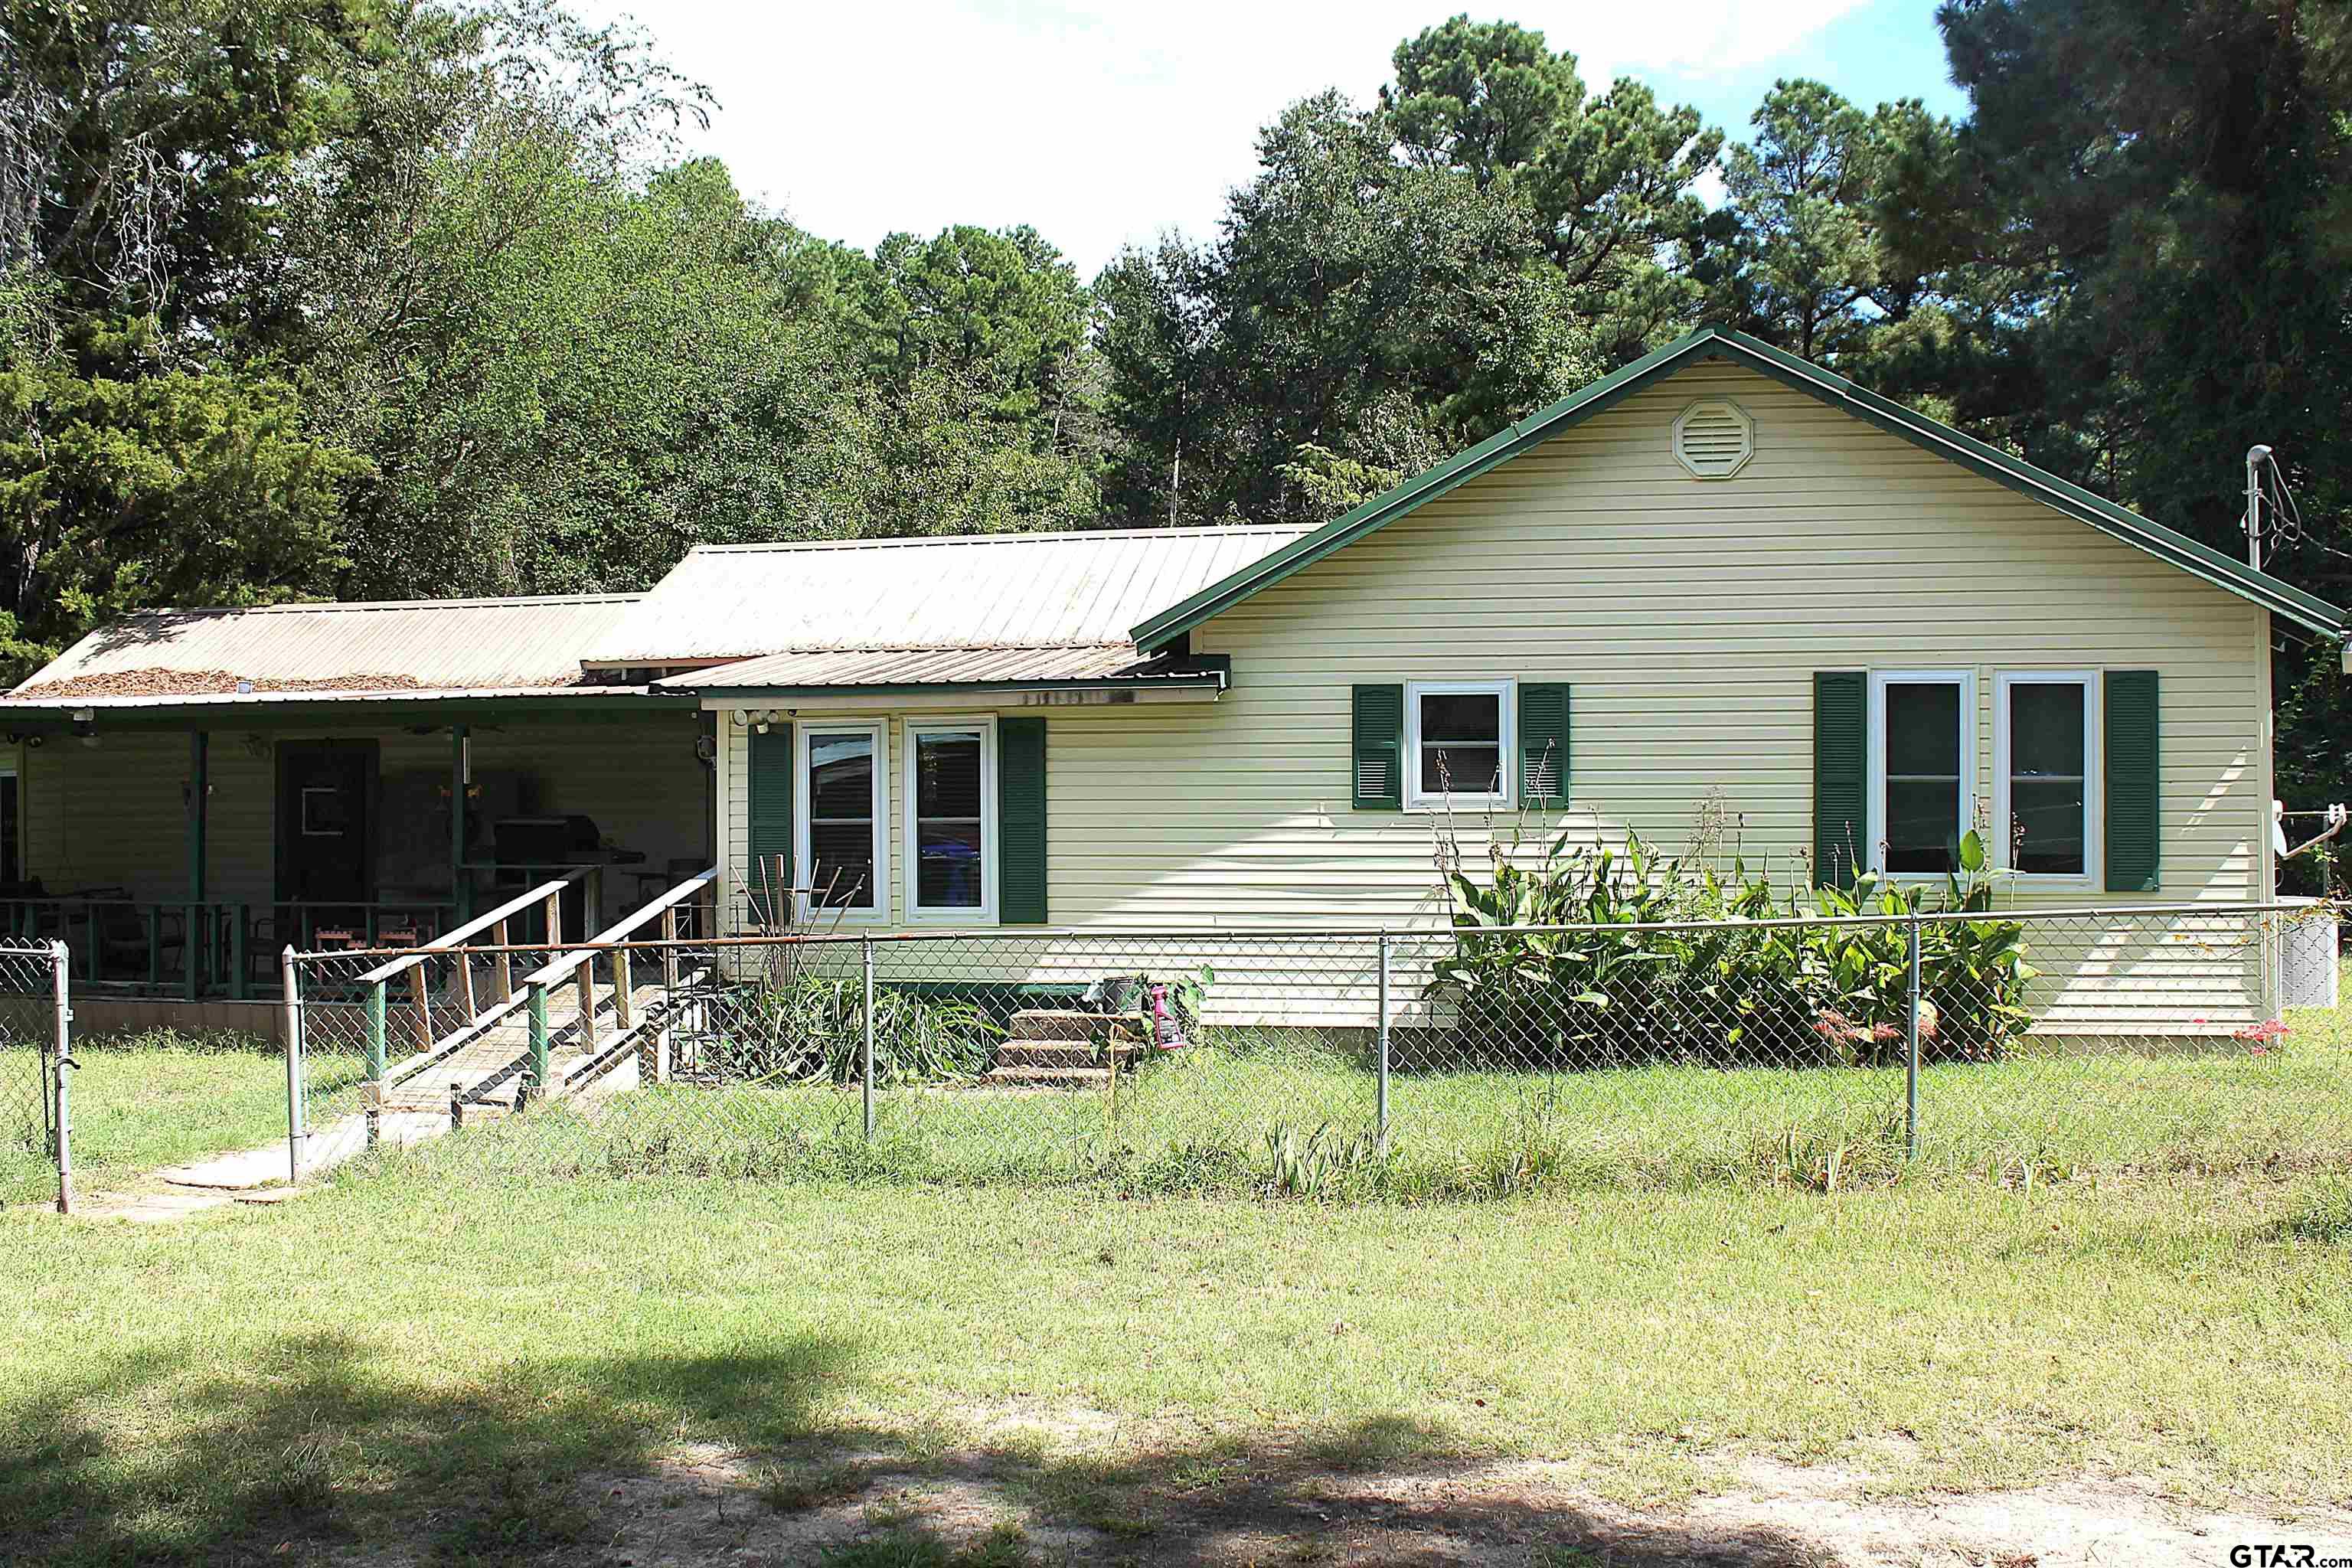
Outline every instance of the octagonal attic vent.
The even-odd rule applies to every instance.
[[[1717,399],[1694,402],[1678,416],[1672,431],[1675,458],[1695,477],[1703,479],[1730,479],[1754,454],[1754,431],[1752,418],[1736,404]]]

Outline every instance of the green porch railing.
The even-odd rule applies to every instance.
[[[145,900],[105,895],[0,899],[0,933],[36,940],[61,940],[67,944],[76,982],[121,994],[158,997],[246,999],[272,991],[271,975],[255,971],[257,958],[273,971],[277,950],[290,943],[307,951],[333,941],[371,947],[399,940],[425,942],[450,922],[453,905],[444,902]]]

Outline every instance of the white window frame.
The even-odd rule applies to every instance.
[[[813,719],[794,717],[794,863],[809,879],[810,889],[796,894],[802,923],[838,920],[845,924],[884,924],[891,920],[891,883],[888,866],[889,829],[888,795],[890,725],[880,719]],[[875,747],[873,774],[874,889],[872,908],[866,910],[817,905],[814,889],[816,868],[812,840],[811,756],[813,737],[816,733],[870,733]]]
[[[904,717],[899,723],[903,754],[901,780],[904,861],[904,919],[910,923],[998,924],[999,884],[997,721],[994,716]],[[981,741],[982,900],[978,907],[925,908],[919,899],[919,840],[918,829],[918,736],[941,733],[977,734]]]
[[[1454,808],[1510,810],[1516,805],[1519,767],[1517,754],[1516,679],[1409,681],[1404,686],[1403,808],[1423,811]],[[1498,700],[1498,719],[1500,793],[1455,791],[1449,794],[1423,794],[1421,789],[1421,700],[1424,695],[1491,694]]]
[[[1886,689],[1889,685],[1947,684],[1958,687],[1959,763],[1957,836],[1969,832],[1975,816],[1978,710],[1975,672],[1968,668],[1872,670],[1869,686],[1864,863],[1870,870],[1902,883],[1941,881],[1941,872],[1888,872],[1885,868]]]
[[[2102,785],[2101,672],[2094,670],[2012,670],[2000,672],[1995,679],[1993,844],[1990,847],[1992,863],[2011,871],[2015,881],[2025,887],[2081,888],[2095,886],[2103,870]],[[2015,872],[2011,867],[2014,840],[2011,816],[2011,715],[2010,691],[2017,685],[2079,685],[2084,690],[2084,868],[2081,873]]]

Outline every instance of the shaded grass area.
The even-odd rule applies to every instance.
[[[195,1035],[162,1030],[76,1040],[77,1068],[69,1087],[77,1190],[94,1191],[122,1184],[149,1170],[285,1138],[286,1112],[284,1057],[278,1047],[253,1037],[226,1033]],[[0,1202],[25,1202],[55,1196],[56,1175],[36,1123],[0,1145]],[[38,1072],[28,1053],[9,1053],[11,1070],[25,1058],[19,1077],[32,1080]]]
[[[1936,1065],[1919,1075],[1917,1161],[1906,1160],[1906,1080],[1901,1068],[1722,1069],[1678,1065],[1552,1073],[1426,1072],[1391,1075],[1385,1149],[1380,1143],[1378,1077],[1359,1058],[1315,1050],[1190,1050],[1123,1079],[1117,1091],[1020,1093],[971,1086],[878,1091],[873,1139],[866,1138],[858,1091],[824,1086],[662,1087],[551,1106],[430,1146],[417,1157],[435,1167],[477,1173],[1105,1184],[1126,1192],[1259,1192],[1424,1201],[1607,1189],[1685,1189],[1726,1183],[1838,1188],[1946,1172],[2030,1182],[2152,1167],[2211,1173],[2326,1163],[2352,1152],[2352,1058],[2336,1015],[2313,1015],[2286,1043],[2154,1055],[2023,1054],[1998,1063]]]
[[[803,1509],[845,1494],[844,1453],[919,1470],[978,1453],[1030,1500],[1017,1527],[1075,1520],[1144,1538],[1177,1489],[1423,1464],[1443,1457],[1568,1457],[1600,1494],[1666,1500],[1717,1484],[1724,1454],[1865,1463],[1891,1489],[1999,1486],[2111,1470],[2196,1496],[2242,1490],[2288,1504],[2352,1494],[2352,1409],[2339,1397],[2352,1296],[2344,1173],[2140,1176],[2024,1191],[1950,1179],[1835,1194],[1724,1187],[1420,1208],[1167,1196],[1107,1204],[1096,1194],[655,1179],[511,1182],[458,1201],[423,1167],[394,1165],[273,1211],[219,1210],[169,1227],[69,1224],[24,1210],[0,1216],[0,1295],[40,1331],[0,1336],[0,1559],[67,1563],[324,1560],[367,1544],[452,1563],[575,1559],[600,1544],[591,1474],[633,1473],[697,1442],[741,1457],[745,1508]],[[886,1520],[853,1561],[948,1560]]]

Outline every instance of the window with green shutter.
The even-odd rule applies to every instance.
[[[739,879],[753,906],[751,919],[782,924],[791,915],[784,898],[791,887],[794,829],[794,753],[793,727],[788,723],[773,723],[748,733],[748,851],[750,861]]]
[[[1570,688],[1565,683],[1526,682],[1519,685],[1517,737],[1522,761],[1520,799],[1538,811],[1565,804],[1569,793],[1570,746]]]
[[[997,726],[1000,920],[1003,923],[1042,924],[1047,921],[1047,844],[1046,721],[1035,716],[1002,718]]]
[[[1354,686],[1352,708],[1351,790],[1353,805],[1360,810],[1400,810],[1402,804],[1403,687],[1400,684]]]
[[[1814,679],[1814,872],[1818,886],[1843,886],[1853,880],[1867,834],[1867,676],[1863,670],[1817,672]]]
[[[2160,889],[2159,721],[2158,676],[2155,670],[2109,670],[2104,675],[2103,775],[2105,885],[2107,891],[2157,891]]]

